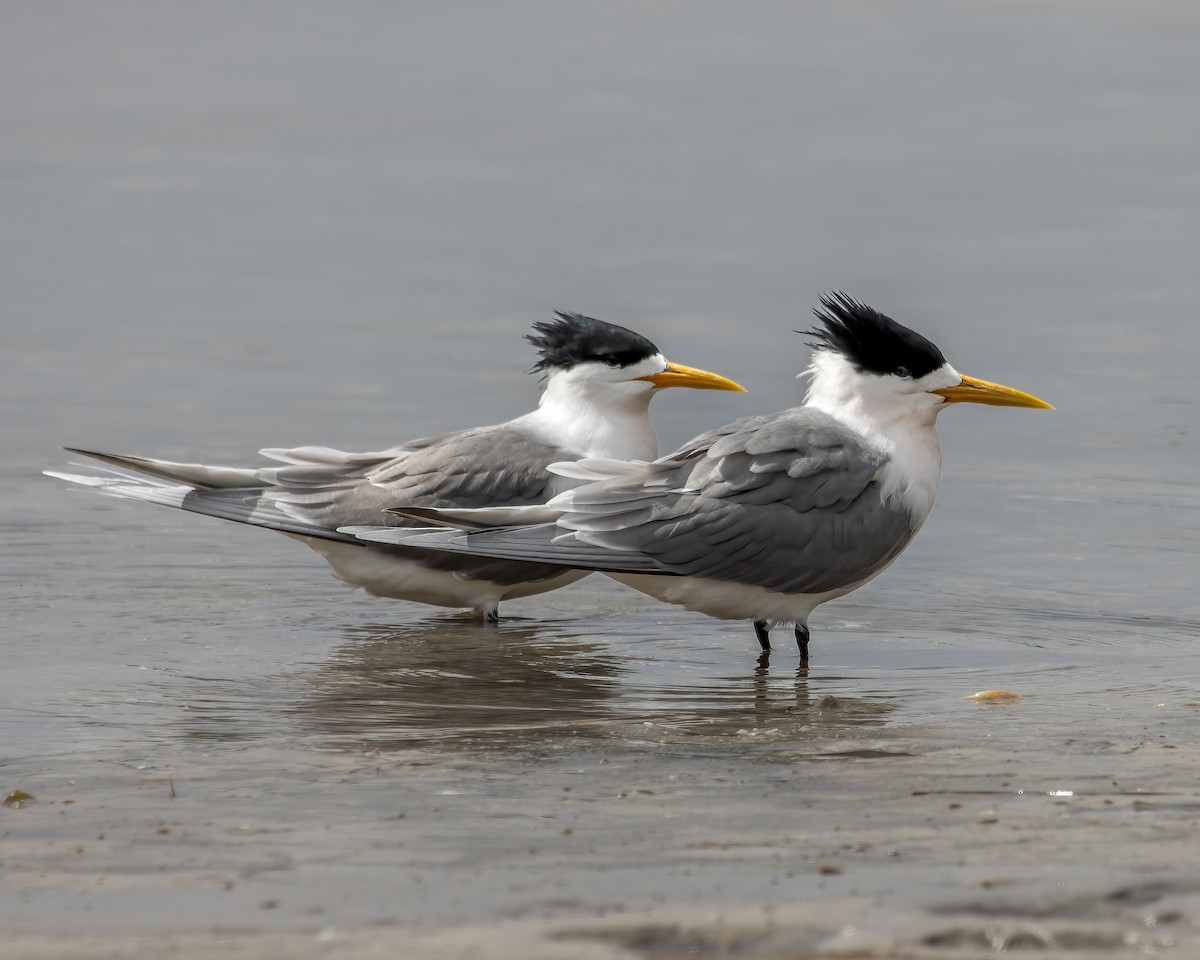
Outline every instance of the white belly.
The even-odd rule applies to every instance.
[[[763,588],[714,579],[633,574],[607,574],[614,579],[657,599],[720,619],[766,620],[771,623],[805,623],[812,610],[820,604],[850,592],[858,585],[818,594],[786,594],[767,590]]]
[[[587,576],[587,571],[566,570],[561,576],[548,580],[503,585],[480,579],[464,579],[452,572],[432,570],[415,561],[346,543],[288,534],[318,552],[327,561],[339,578],[376,596],[414,601],[443,607],[468,608],[483,612],[493,611],[501,600],[531,596],[559,588]]]

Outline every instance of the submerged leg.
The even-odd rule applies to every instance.
[[[756,636],[762,651],[767,652],[771,651],[771,646],[769,636],[770,627],[766,620],[755,620],[753,624]]]
[[[808,627],[802,623],[795,626],[795,636],[800,655],[800,659],[802,663],[806,663],[809,658],[809,647],[810,633]]]

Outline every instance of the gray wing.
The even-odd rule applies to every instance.
[[[320,527],[326,537],[352,541],[370,549],[396,553],[431,570],[451,571],[466,579],[482,579],[504,584],[544,581],[562,575],[561,566],[525,561],[517,563],[501,558],[464,556],[423,548],[418,544],[366,544],[338,528],[364,523],[374,527],[430,529],[424,523],[385,511],[399,504],[421,508],[473,508],[543,504],[553,493],[558,480],[546,471],[549,464],[562,457],[563,451],[506,426],[471,430],[410,442],[399,455],[367,462],[301,463],[273,470],[271,487],[263,496],[282,514]],[[290,458],[298,459],[296,451],[287,451]]]
[[[431,508],[473,508],[544,503],[554,492],[555,478],[547,473],[547,466],[564,455],[561,449],[541,442],[512,427],[492,427],[469,430],[415,441],[376,459],[324,462],[311,454],[305,462],[297,462],[304,451],[263,451],[276,459],[290,458],[291,465],[266,471],[272,484],[265,495],[282,511],[330,530],[352,524],[418,525],[413,521],[383,511],[399,504]]]
[[[385,451],[352,453],[321,447],[263,450],[263,454],[285,465],[257,468],[239,468],[186,464],[68,448],[113,466],[96,477],[47,470],[51,475],[119,497],[161,504],[192,512],[307,537],[352,543],[368,549],[394,553],[432,568],[503,583],[538,581],[561,575],[561,567],[527,562],[516,564],[485,557],[469,558],[399,545],[367,544],[337,528],[357,524],[421,527],[419,523],[383,511],[401,502],[420,507],[472,508],[497,505],[532,505],[548,500],[559,481],[547,473],[548,464],[563,457],[566,451],[540,442],[509,426],[473,429],[414,441]]]
[[[586,569],[695,576],[735,582],[787,593],[818,593],[851,586],[870,576],[902,551],[914,534],[912,519],[904,508],[883,501],[876,477],[889,455],[828,415],[802,407],[777,414],[747,418],[700,436],[655,463],[631,467],[628,477],[596,481],[566,492],[553,501],[565,510],[556,525],[468,534],[424,533],[425,546],[487,555],[555,562]]]
[[[281,466],[240,468],[171,462],[67,448],[112,466],[89,485],[110,494],[158,502],[234,520],[296,532],[336,534],[337,527],[353,524],[411,525],[415,522],[383,511],[398,504],[429,508],[474,508],[506,505],[523,506],[543,503],[553,494],[557,479],[547,473],[547,466],[564,455],[562,449],[542,443],[509,426],[473,429],[414,441],[385,451],[353,454],[324,447],[263,450],[263,454],[285,465]],[[86,477],[64,475],[78,483]]]
[[[573,536],[565,537],[555,523],[541,523],[532,525],[493,529],[465,534],[461,531],[383,528],[376,526],[354,526],[343,528],[342,533],[351,534],[361,541],[418,549],[424,554],[438,554],[483,560],[489,558],[500,561],[520,561],[522,566],[551,566],[557,575],[565,568],[614,573],[666,573],[647,558],[635,553],[621,552],[577,541]]]
[[[901,552],[915,533],[909,511],[882,498],[877,477],[889,454],[828,415],[802,407],[767,417],[747,418],[682,447],[683,459],[671,467],[675,454],[658,462],[667,470],[653,487],[644,482],[638,489],[595,489],[589,485],[562,495],[570,510],[558,524],[575,531],[574,538],[590,545],[646,557],[662,572],[737,582],[789,593],[818,593],[850,586],[869,577]]]

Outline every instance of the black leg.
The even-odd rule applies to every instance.
[[[754,620],[754,626],[755,634],[761,648],[765,653],[771,650],[769,635],[770,628],[768,622],[764,620]]]
[[[802,663],[806,663],[809,658],[809,647],[810,633],[808,627],[802,624],[795,625],[795,636],[800,655],[800,659]]]

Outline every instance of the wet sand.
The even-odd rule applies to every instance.
[[[6,945],[28,960],[108,960],[133,956],[170,956],[190,960],[286,956],[302,960],[363,960],[401,955],[439,960],[492,956],[553,960],[566,956],[582,960],[746,956],[778,960],[813,958],[936,960],[953,957],[969,960],[1012,954],[1039,960],[1068,956],[1082,960],[1107,960],[1115,956],[1191,956],[1196,950],[1195,928],[1182,932],[1126,905],[1161,899],[1157,888],[1116,891],[1117,907],[1095,911],[1079,910],[1077,904],[1066,905],[1059,916],[1054,909],[988,914],[973,920],[950,914],[919,917],[856,897],[805,904],[703,912],[662,909],[637,917],[565,918],[548,922],[515,921],[481,927],[466,926],[432,931],[374,931],[351,934],[227,933],[202,936],[126,937],[30,936],[11,938]]]
[[[530,640],[540,627],[487,629],[449,622],[419,632],[448,636],[467,657],[453,668],[427,666],[410,634],[355,638],[323,664],[273,678],[276,694],[304,678],[306,697],[274,704],[276,731],[246,729],[261,718],[236,696],[206,699],[203,679],[151,743],[26,765],[22,782],[38,801],[6,813],[4,884],[14,905],[5,918],[17,955],[154,955],[166,943],[185,956],[287,949],[299,956],[369,956],[402,944],[411,956],[525,955],[530,937],[550,957],[566,938],[598,943],[596,956],[684,956],[730,943],[755,956],[976,956],[1008,941],[1029,956],[1104,956],[1173,946],[1180,957],[1195,947],[1199,885],[1194,866],[1199,751],[1190,737],[1200,705],[1190,681],[1172,680],[1184,652],[1162,644],[1142,661],[1119,653],[1101,667],[1087,651],[1054,660],[1037,650],[935,635],[882,640],[848,625],[825,635],[823,646],[840,665],[798,676],[795,662],[723,677],[710,672],[721,650],[650,636],[667,658],[643,690],[633,667],[646,645],[605,631],[586,650],[569,638]],[[999,680],[1024,692],[1021,701],[986,705],[960,698]],[[895,648],[909,666],[864,667],[881,646]],[[1097,679],[1136,674],[1140,683],[1099,687]],[[486,636],[491,654],[468,642]]]

